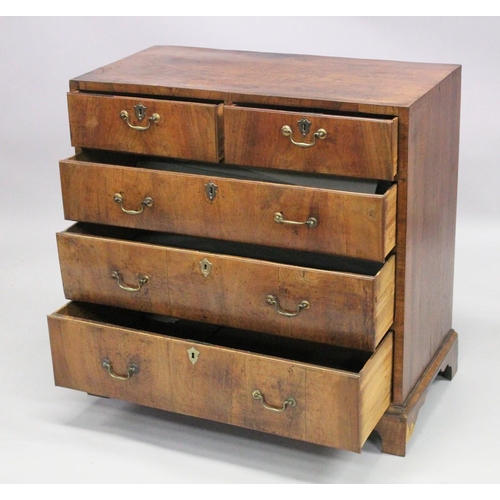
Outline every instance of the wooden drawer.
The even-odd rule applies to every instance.
[[[60,262],[65,295],[68,299],[104,304],[201,321],[367,350],[374,350],[393,322],[394,300],[394,256],[385,264],[353,261],[314,254],[172,235],[83,224],[77,224],[67,231],[57,235]],[[332,270],[332,264],[350,269],[356,264],[364,274]]]
[[[235,332],[215,327],[184,322],[174,322],[122,310],[87,304],[71,303],[48,317],[54,373],[56,385],[226,423],[319,444],[358,452],[390,403],[392,371],[392,334],[387,335],[374,354],[299,342],[273,346],[273,337],[247,332]]]
[[[396,173],[397,165],[397,118],[389,118],[385,119],[329,115],[317,113],[303,113],[264,109],[257,109],[233,106],[226,106],[224,110],[225,146],[225,154],[226,162],[242,165],[333,174],[354,177],[393,180]],[[300,131],[301,126],[298,122],[305,118],[310,124],[310,131],[304,137]],[[321,129],[327,133],[324,138],[314,137]],[[290,135],[284,135],[283,129],[287,125],[291,130]],[[295,145],[293,141],[307,146]]]
[[[220,107],[214,104],[174,101],[144,98],[88,94],[82,93],[68,93],[69,118],[72,146],[83,147],[198,160],[215,162],[219,160],[220,139],[218,117]],[[145,106],[144,117],[140,122],[136,116],[135,107],[139,105]],[[128,113],[128,118],[124,119],[124,112]],[[153,117],[157,117],[156,122],[149,119]]]
[[[270,182],[220,177],[221,166],[212,175],[210,164],[195,165],[204,175],[145,168],[134,168],[138,157],[132,158],[88,152],[60,162],[60,169],[65,219],[139,228],[264,245],[348,256],[382,262],[395,245],[396,186],[389,187],[382,194],[350,192],[314,187],[286,185]],[[233,168],[229,173],[251,177],[252,171]],[[184,166],[180,163],[154,164],[178,170]],[[215,195],[211,198],[206,189],[212,185]],[[278,171],[271,177],[279,179],[283,172]],[[281,214],[285,222],[279,223],[276,214]],[[289,223],[294,222],[314,222],[300,225]],[[184,165],[188,173],[191,165]],[[321,179],[319,185],[328,184]]]

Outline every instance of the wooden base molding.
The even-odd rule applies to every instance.
[[[424,403],[428,389],[436,377],[440,375],[451,381],[457,371],[458,357],[458,336],[455,331],[451,330],[433,359],[403,405],[399,406],[390,406],[374,430],[380,435],[382,442],[382,452],[403,457],[406,455],[406,446],[413,432],[420,409]]]

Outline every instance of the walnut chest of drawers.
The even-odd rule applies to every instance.
[[[457,366],[457,335],[451,326],[458,152],[461,67],[456,65],[393,62],[156,46],[72,80],[68,95],[69,123],[75,156],[60,162],[64,216],[76,224],[57,235],[64,293],[71,302],[48,317],[56,385],[327,446],[359,452],[374,429],[382,437],[382,451],[402,456],[431,382],[439,373],[451,379]]]

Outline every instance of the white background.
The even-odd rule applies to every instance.
[[[444,17],[429,18],[407,17],[115,17],[27,18],[2,17],[0,25],[0,483],[488,483],[500,483],[500,392],[499,385],[500,319],[499,266],[500,234],[499,191],[500,183],[499,121],[500,107],[500,18]],[[439,378],[432,384],[404,459],[380,453],[377,438],[370,438],[360,455],[277,438],[54,387],[45,316],[64,304],[54,234],[71,224],[63,220],[57,161],[72,154],[67,122],[66,95],[69,79],[148,47],[161,44],[428,62],[463,64],[462,116],[454,312],[453,326],[459,332],[459,370],[452,383]]]

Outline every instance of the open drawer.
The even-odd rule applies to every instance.
[[[67,299],[103,304],[234,327],[371,351],[373,351],[393,323],[395,256],[390,257],[384,264],[281,249],[130,229],[78,223],[57,236],[64,292]]]
[[[136,156],[110,154],[94,151],[86,151],[78,155],[59,162],[65,217],[70,220],[139,228],[264,245],[341,255],[382,262],[395,245],[396,223],[396,185],[366,181],[272,171],[176,161],[148,161]]]
[[[82,303],[70,303],[48,317],[55,381],[56,385],[180,413],[319,444],[358,452],[390,403],[391,396],[393,333],[387,335],[373,354],[295,340],[285,345],[273,336],[160,317],[113,308]]]

